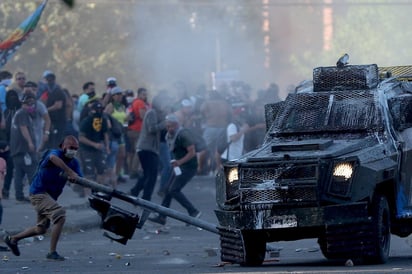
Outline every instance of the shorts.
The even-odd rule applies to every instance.
[[[107,168],[114,168],[116,163],[117,156],[119,149],[120,144],[119,143],[118,141],[111,141],[110,144],[110,154],[108,154],[106,160],[106,164]]]
[[[100,175],[104,174],[106,167],[106,155],[103,151],[99,150],[94,150],[96,151],[81,151],[80,154],[83,172],[85,176],[89,178],[95,176],[96,174]]]
[[[49,194],[45,193],[39,194],[33,194],[29,196],[32,205],[37,213],[37,226],[45,227],[43,228],[47,229],[50,227],[50,222],[54,224],[62,217],[66,217],[66,213],[65,209],[54,200]]]
[[[128,129],[127,131],[126,138],[127,139],[126,146],[126,151],[129,153],[136,153],[136,145],[139,138],[140,132],[141,131],[137,131]]]

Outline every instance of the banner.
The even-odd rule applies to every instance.
[[[28,37],[35,28],[47,3],[48,0],[44,0],[42,4],[35,10],[33,14],[26,18],[12,34],[4,40],[0,42],[0,68],[6,64],[7,62],[18,49],[21,45]]]

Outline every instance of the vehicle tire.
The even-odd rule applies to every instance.
[[[260,237],[259,236],[258,234],[254,233],[248,233],[242,232],[243,241],[244,249],[244,261],[240,264],[243,266],[260,266],[263,262],[265,258],[266,250],[266,241]]]
[[[377,195],[374,200],[372,206],[372,229],[373,233],[371,241],[372,245],[372,250],[371,254],[367,254],[364,258],[367,263],[378,264],[382,264],[387,262],[389,256],[391,235],[390,228],[390,212],[388,202],[386,197],[381,195]]]
[[[328,259],[336,259],[336,256],[331,255],[328,251],[327,248],[327,241],[325,236],[323,236],[318,238],[318,243],[321,251],[324,257]]]

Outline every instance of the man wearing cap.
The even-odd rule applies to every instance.
[[[35,172],[37,163],[37,157],[35,143],[35,139],[33,123],[33,117],[35,114],[35,107],[36,99],[34,95],[30,94],[25,94],[22,99],[22,107],[17,111],[12,119],[10,137],[10,154],[12,158],[14,167],[14,184],[16,196],[16,200],[22,202],[29,202],[28,198],[24,196],[23,190],[24,188],[23,183],[23,179],[26,174],[28,178],[32,178]]]
[[[103,105],[97,100],[92,104],[90,113],[85,119],[81,121],[79,134],[80,150],[80,156],[82,164],[82,169],[86,178],[94,180],[94,179],[99,183],[104,183],[104,175],[106,167],[106,156],[104,155],[110,154],[108,127],[108,123],[107,118],[103,116]]]
[[[111,152],[107,158],[108,174],[110,174],[111,180],[113,185],[115,185],[119,182],[125,182],[125,179],[121,175],[121,171],[124,165],[126,155],[125,142],[125,134],[124,125],[127,125],[126,117],[127,119],[126,107],[123,102],[123,90],[119,87],[114,87],[111,91],[110,95],[106,95],[105,97],[110,97],[109,103],[105,106],[104,111],[108,116],[110,120],[111,124],[110,145]]]
[[[112,94],[112,90],[117,87],[117,79],[113,77],[108,77],[106,81],[106,91],[107,95],[111,95]],[[111,96],[104,96],[102,102],[102,103],[104,107],[109,103]]]
[[[168,208],[171,204],[172,199],[175,199],[183,207],[187,210],[189,215],[198,219],[201,215],[201,212],[195,208],[182,192],[183,187],[194,177],[197,171],[197,162],[194,139],[190,131],[181,127],[177,116],[173,114],[170,114],[165,117],[167,131],[166,140],[168,144],[174,160],[171,163],[174,168],[180,168],[182,174],[175,173],[175,178],[170,183],[161,205]],[[166,224],[166,216],[160,214],[155,217],[149,217],[149,220],[163,225]]]
[[[54,73],[50,71],[46,71],[44,76],[47,83],[47,89],[44,94],[48,96],[42,96],[50,116],[51,122],[51,127],[49,139],[46,145],[47,148],[56,148],[60,144],[63,139],[65,132],[67,123],[66,118],[66,96],[62,89],[56,82],[56,77]]]

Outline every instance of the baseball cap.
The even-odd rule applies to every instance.
[[[123,92],[121,88],[116,86],[117,87],[115,87],[110,90],[110,94],[113,95],[124,93]]]
[[[45,77],[49,76],[53,75],[54,77],[54,73],[52,71],[48,70],[46,70],[45,72],[44,70],[43,77],[43,78],[47,78]]]
[[[114,77],[108,77],[106,80],[106,84],[109,85],[116,85],[117,81],[118,80]]]
[[[96,100],[97,101],[94,101],[91,107],[93,110],[103,109],[103,105],[100,103],[102,102],[100,102]]]
[[[185,100],[182,100],[181,105],[184,107],[192,107],[193,105],[192,101],[187,99],[183,99]]]
[[[174,114],[168,114],[165,118],[166,121],[168,122],[179,123],[179,121],[178,117]]]

